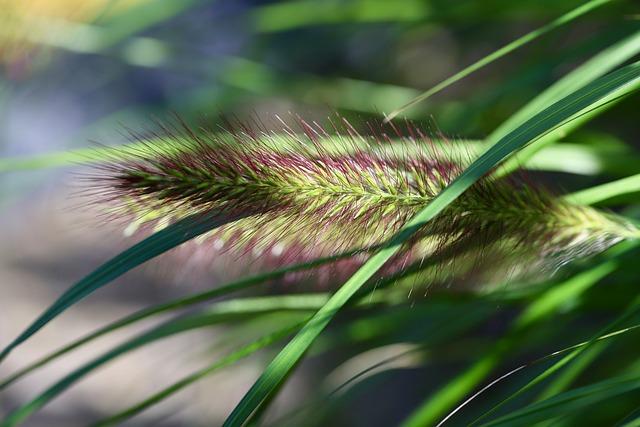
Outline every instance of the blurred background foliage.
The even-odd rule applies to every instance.
[[[460,0],[326,0],[260,1],[60,0],[0,1],[0,207],[2,211],[0,337],[5,343],[69,284],[128,243],[116,227],[99,227],[75,196],[79,166],[70,164],[68,150],[90,147],[93,141],[112,146],[129,141],[126,130],[154,129],[153,121],[170,120],[173,112],[189,123],[215,128],[221,115],[271,123],[274,115],[295,114],[321,122],[338,111],[357,125],[391,112],[439,82],[500,47],[583,3],[578,0]],[[586,340],[621,314],[637,293],[637,249],[632,247],[570,266],[550,280],[533,284],[506,284],[496,290],[472,293],[440,289],[412,296],[390,292],[341,314],[319,341],[261,419],[266,425],[433,425],[473,392],[511,369]],[[626,63],[640,53],[640,10],[636,1],[614,1],[508,55],[405,113],[432,133],[453,139],[482,140],[522,106],[568,72],[612,45],[626,44]],[[33,425],[85,425],[123,410],[244,343],[306,318],[319,303],[299,299],[292,307],[277,299],[274,309],[263,299],[215,322],[216,327],[153,344],[91,376],[29,421]],[[242,261],[229,258],[217,261],[207,276],[191,274],[188,263],[178,255],[166,265],[156,262],[118,281],[117,287],[102,290],[60,318],[60,322],[0,366],[3,377],[65,343],[135,309],[221,284],[246,271]],[[627,98],[539,153],[531,165],[548,172],[534,175],[568,192],[639,173],[638,95]],[[129,421],[129,425],[213,425],[221,423],[279,347],[272,347],[209,377]],[[591,347],[571,365],[505,405],[504,412],[538,399],[619,375],[638,374],[638,336],[632,330]],[[593,403],[575,398],[573,410],[562,409],[548,425],[620,425],[640,407],[640,391],[633,389]],[[12,409],[81,362],[129,336],[124,333],[54,365],[0,393],[0,411]],[[465,425],[521,387],[558,359],[545,359],[498,383],[450,419],[450,425]],[[246,294],[292,294],[332,290],[307,283],[304,276]],[[636,219],[640,214],[637,193],[629,193],[600,203]],[[617,329],[640,320],[630,315]]]

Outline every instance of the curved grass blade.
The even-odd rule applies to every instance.
[[[279,296],[248,298],[223,301],[209,308],[197,313],[176,318],[168,321],[130,340],[81,367],[69,374],[39,395],[30,402],[16,409],[0,426],[5,427],[17,425],[58,395],[92,371],[113,359],[154,341],[183,332],[202,327],[209,326],[230,320],[236,320],[248,317],[253,318],[257,315],[283,311],[302,312],[314,311],[324,306],[329,298],[327,294],[304,294]],[[357,302],[357,306],[369,306],[380,303],[387,303],[389,299],[381,295],[375,298],[362,292],[362,299]],[[392,275],[375,288],[379,291],[383,287],[394,282],[399,277]]]
[[[542,421],[571,413],[611,398],[640,388],[640,374],[634,374],[621,376],[565,392],[551,398],[530,405],[491,422],[481,425],[485,427],[508,426],[530,426]]]
[[[98,330],[67,345],[29,365],[0,382],[0,390],[6,387],[36,369],[93,340],[108,333],[154,315],[190,306],[273,279],[281,278],[287,273],[309,269],[364,252],[369,250],[354,250],[328,257],[321,258],[240,280],[218,288],[182,298],[145,309],[139,311],[114,322]],[[280,296],[282,297],[232,300],[217,304],[215,311],[219,314],[242,314],[263,312],[271,310],[302,309],[298,297],[292,296]],[[423,262],[418,265],[409,267],[380,281],[374,289],[378,292],[399,280],[431,266],[431,262]],[[314,302],[307,299],[308,308],[318,309],[326,302],[327,297],[316,293]],[[372,294],[366,299],[366,304],[391,301],[387,296],[374,298]]]
[[[561,372],[558,375],[536,398],[536,401],[544,400],[559,394],[569,388],[572,382],[574,382],[584,370],[594,362],[608,346],[611,342],[600,342],[592,344],[591,348],[586,350]]]
[[[189,375],[138,403],[114,415],[99,421],[92,425],[92,427],[104,427],[118,424],[134,416],[169,397],[179,391],[201,379],[254,353],[280,340],[293,333],[302,327],[303,323],[297,323],[297,324],[287,327],[273,333],[260,338],[242,347],[208,366]]]
[[[504,358],[512,347],[521,343],[523,338],[538,321],[554,311],[568,300],[580,294],[616,269],[617,265],[614,261],[609,261],[573,277],[565,282],[552,287],[540,297],[530,304],[514,322],[508,333],[494,346],[492,350],[483,356],[463,373],[455,378],[427,400],[403,423],[403,427],[412,427],[435,424],[439,417],[482,382]]]
[[[492,53],[484,57],[433,87],[411,101],[389,114],[385,120],[390,121],[401,113],[439,92],[483,67],[508,54],[522,46],[555,29],[585,14],[594,9],[612,1],[613,0],[592,0],[565,14],[557,18],[551,22],[515,40]]]
[[[215,298],[245,289],[265,282],[283,277],[289,273],[307,270],[358,254],[363,251],[352,251],[329,257],[320,258],[308,262],[297,264],[235,281],[217,288],[192,295],[140,310],[101,328],[68,344],[25,367],[19,371],[0,381],[0,390],[8,386],[28,374],[54,360],[83,345],[109,333],[155,315],[161,314],[211,300]]]
[[[564,197],[573,203],[589,205],[596,204],[601,204],[609,200],[623,195],[636,193],[640,192],[640,174],[636,174],[622,179],[595,186],[590,188],[569,194]]]
[[[551,146],[544,147],[529,158],[525,159],[519,156],[518,161],[520,166],[537,170],[563,172],[584,175],[595,175],[600,173],[621,176],[640,172],[640,160],[635,152],[627,147],[604,145],[587,145],[575,143],[557,143]],[[0,173],[33,170],[98,163],[110,159],[124,160],[134,157],[136,152],[143,150],[145,144],[153,144],[155,150],[172,149],[169,145],[160,141],[145,141],[141,143],[134,143],[121,146],[115,151],[109,148],[85,148],[73,150],[56,152],[28,157],[10,158],[0,158]],[[456,140],[454,144],[448,144],[445,151],[453,156],[468,155],[487,145],[481,141],[468,140],[460,141]],[[322,146],[329,146],[332,140],[322,140]],[[412,155],[412,148],[408,146],[406,155]],[[444,141],[434,140],[435,144],[445,143]]]
[[[291,297],[270,297],[250,299],[249,304],[245,305],[239,305],[236,300],[224,301],[210,308],[194,314],[179,317],[165,322],[131,339],[78,368],[50,387],[28,403],[18,408],[7,417],[0,426],[5,427],[11,427],[19,424],[50,401],[89,373],[115,358],[155,341],[180,333],[203,327],[210,326],[232,319],[279,311],[312,311],[322,306],[327,299],[326,295],[298,295]]]
[[[195,382],[216,371],[220,368],[227,365],[226,358],[212,364],[212,365],[186,377],[135,405],[115,415],[96,424],[96,426],[111,425],[129,418],[143,411],[167,398],[187,386]],[[360,306],[369,306],[373,303],[387,303],[392,304],[387,296],[378,294],[377,298],[373,299],[373,293],[369,295],[365,294],[353,305]],[[459,326],[458,320],[465,324],[471,325],[477,316],[473,315],[468,318],[464,316],[448,323],[446,327],[454,327]],[[396,281],[400,275],[394,275],[378,283],[375,289],[378,292]],[[321,302],[325,302],[328,297],[323,294],[324,301],[322,301],[316,296],[317,300],[311,301],[318,305],[313,308],[318,308],[322,306]],[[278,306],[288,307],[288,304],[279,304],[279,297],[269,298]],[[269,342],[264,342],[264,346],[269,345],[272,341],[267,337],[259,338],[258,342],[263,342],[263,338],[269,340]],[[238,304],[243,300],[235,302],[235,300],[228,302],[244,308],[244,305]],[[342,386],[330,393],[330,397],[339,392]],[[300,329],[304,323],[296,324],[295,329]],[[419,347],[412,350],[414,352],[423,347]],[[228,358],[232,358],[236,353],[229,355]],[[249,346],[257,345],[257,342],[249,345]],[[264,301],[260,304],[264,307]],[[245,352],[242,348],[239,352]],[[288,329],[289,333],[294,330]],[[274,340],[278,339],[273,337]]]
[[[585,352],[593,347],[598,341],[601,336],[609,334],[622,323],[626,321],[639,312],[640,308],[640,297],[636,297],[623,313],[602,329],[596,334],[584,345],[576,349],[551,366],[508,397],[493,407],[475,420],[471,425],[475,425],[483,419],[489,416],[509,402],[522,394],[571,363]]]
[[[603,50],[560,79],[530,101],[510,117],[490,134],[485,140],[488,143],[493,144],[533,114],[537,113],[562,97],[598,78],[636,55],[640,52],[640,31],[639,31]],[[519,168],[521,164],[526,162],[535,154],[592,118],[594,115],[586,115],[564,128],[562,132],[554,132],[546,136],[536,145],[523,149],[517,158],[512,159],[503,166],[504,174]],[[599,109],[597,114],[603,113],[605,109]]]
[[[609,339],[639,329],[640,325],[635,325],[611,332],[617,325],[630,318],[634,313],[633,305],[625,313],[589,340],[554,352],[518,367],[497,378],[476,392],[450,412],[436,426],[440,427],[472,401],[492,388],[498,383],[526,368],[538,363],[572,351],[579,352],[584,352],[580,357],[589,359],[594,351],[599,351],[601,346],[610,345]],[[520,317],[514,324],[519,325],[528,323],[536,318],[548,317],[549,310],[556,307],[571,298],[567,284],[574,282],[581,288],[573,291],[581,294],[587,284],[594,281],[589,276],[593,274],[599,275],[603,273],[615,271],[618,266],[610,264],[615,260],[606,261],[603,265],[571,278],[562,286],[567,289],[553,288],[532,304]],[[633,256],[632,249],[637,248],[637,242],[626,245],[623,244],[611,250],[614,256],[629,257]],[[504,349],[506,344],[513,346],[519,343],[512,338],[512,332],[502,340],[502,344],[495,346]],[[488,413],[492,412],[512,398],[512,396],[477,419],[474,423],[485,417]],[[477,378],[477,382],[466,388],[467,392],[489,374],[488,370],[484,376]],[[581,275],[589,281],[581,285],[578,281]],[[485,361],[487,356],[476,365],[486,365]],[[456,379],[457,384],[462,382]],[[464,376],[469,377],[468,373]]]
[[[589,345],[592,341],[585,341],[560,350],[555,351],[532,361],[521,365],[511,370],[492,381],[472,395],[459,405],[437,424],[436,427],[440,427],[446,423],[457,413],[461,411],[466,406],[478,397],[494,387],[494,386],[515,374],[527,368],[535,365],[539,363],[556,357],[585,346]],[[632,326],[617,330],[613,332],[597,337],[594,341],[600,343],[605,342],[612,338],[631,332],[634,332],[640,329],[640,323]]]
[[[76,302],[130,270],[147,261],[195,237],[219,226],[235,220],[238,216],[212,215],[189,216],[157,232],[111,259],[67,290],[23,332],[0,352],[0,362],[4,359],[13,349],[26,340],[49,322]]]
[[[482,357],[466,371],[457,377],[421,405],[402,425],[410,427],[434,423],[449,409],[481,383],[504,358],[508,353],[509,349],[517,346],[536,323],[546,318],[569,300],[574,299],[618,268],[619,262],[617,258],[627,256],[638,246],[638,242],[631,242],[627,244],[620,244],[610,249],[606,254],[606,261],[587,270],[573,276],[561,283],[556,284],[530,304],[514,322],[510,330],[491,351]],[[473,397],[456,408],[453,412],[458,411],[460,407],[466,405]],[[452,415],[451,411],[440,423],[441,424]]]
[[[586,110],[599,106],[613,98],[637,89],[640,84],[640,62],[629,65],[598,79],[554,104],[536,115],[503,138],[477,159],[455,180],[414,217],[355,273],[331,298],[273,360],[226,420],[224,426],[242,426],[251,415],[277,388],[302,357],[333,316],[375,273],[387,261],[398,251],[400,247],[418,229],[436,216],[475,182],[495,167],[511,154],[565,123]]]
[[[324,305],[328,299],[328,294],[304,294],[294,295],[248,298],[237,300],[223,301],[209,308],[194,314],[183,316],[167,321],[143,334],[137,336],[118,346],[90,362],[75,370],[47,389],[31,401],[12,412],[9,416],[0,426],[9,427],[19,424],[50,401],[88,374],[113,359],[157,340],[180,333],[203,327],[210,326],[230,320],[235,320],[247,317],[252,318],[259,314],[289,311],[302,313],[316,310]],[[387,301],[383,296],[375,299],[367,296],[366,300],[361,300],[359,305],[366,306]]]
[[[558,80],[535,97],[511,116],[485,138],[485,142],[494,143],[527,119],[527,118],[545,108],[562,97],[576,90],[608,72],[636,55],[640,52],[640,30],[630,36],[613,44],[597,54]]]

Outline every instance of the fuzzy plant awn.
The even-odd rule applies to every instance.
[[[281,131],[264,131],[241,126],[218,133],[181,126],[164,130],[134,156],[123,160],[114,152],[113,160],[99,165],[94,184],[100,200],[109,206],[113,214],[130,219],[129,233],[145,224],[164,225],[189,215],[223,211],[242,218],[198,238],[210,251],[233,250],[248,256],[268,257],[283,263],[378,246],[395,233],[465,169],[471,156],[451,155],[451,142],[435,143],[415,125],[407,124],[406,136],[392,126],[393,140],[382,127],[365,137],[343,118],[329,132],[319,125],[300,120],[298,133],[281,121]],[[432,280],[456,277],[469,277],[476,282],[552,271],[578,257],[593,255],[623,240],[638,238],[639,232],[633,225],[610,213],[570,203],[533,182],[522,170],[504,177],[494,171],[476,183],[441,214],[416,233],[389,267],[395,270],[411,265],[428,265]]]

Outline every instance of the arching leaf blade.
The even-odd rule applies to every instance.
[[[136,415],[154,405],[168,398],[179,391],[201,379],[216,372],[221,369],[251,355],[259,350],[263,349],[293,333],[301,327],[302,323],[297,324],[281,329],[271,334],[262,337],[248,344],[207,366],[185,377],[138,403],[114,415],[99,421],[92,425],[92,427],[104,427],[118,424]]]
[[[7,346],[3,350],[0,354],[0,362],[16,347],[34,334],[61,313],[80,300],[128,271],[149,260],[197,236],[236,219],[238,217],[216,214],[202,216],[191,216],[183,219],[157,232],[111,259],[87,276],[72,286],[64,293],[48,308],[25,330]]]
[[[416,230],[435,217],[475,182],[490,171],[512,153],[560,126],[586,110],[597,107],[613,98],[637,89],[640,84],[640,63],[634,63],[596,80],[590,84],[564,98],[536,115],[499,141],[475,161],[455,180],[411,220],[357,271],[332,297],[285,347],[274,359],[226,420],[225,426],[242,426],[251,415],[278,387],[302,357],[333,316],[364,284],[387,261],[397,252],[402,244],[413,235]]]
[[[610,2],[612,0],[592,0],[582,5],[559,17],[547,24],[535,30],[530,32],[477,61],[423,93],[403,106],[390,113],[387,117],[388,122],[406,110],[427,99],[476,71],[508,54],[524,45],[581,16],[598,7]]]
[[[8,386],[24,376],[81,346],[107,334],[153,316],[198,304],[261,284],[271,280],[279,279],[290,273],[307,270],[339,260],[350,257],[363,251],[350,251],[338,255],[320,258],[308,262],[292,265],[235,281],[210,290],[191,295],[143,309],[124,317],[78,339],[47,355],[0,381],[0,390]]]

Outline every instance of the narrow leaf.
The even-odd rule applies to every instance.
[[[308,262],[292,265],[261,274],[238,280],[207,291],[188,296],[140,310],[105,326],[89,334],[74,341],[30,364],[19,371],[0,381],[0,390],[6,387],[26,375],[77,348],[109,333],[153,316],[198,304],[272,280],[281,278],[289,273],[306,270],[352,256],[360,251],[352,251],[334,256],[316,259]]]
[[[132,417],[150,407],[162,401],[195,382],[260,350],[284,338],[299,329],[303,324],[298,324],[284,328],[273,333],[260,338],[251,343],[246,345],[204,368],[197,371],[185,377],[138,403],[114,415],[95,423],[92,427],[104,427],[118,424]]]
[[[483,67],[508,54],[522,46],[559,27],[598,7],[610,2],[612,0],[592,0],[565,14],[557,18],[551,22],[517,39],[479,60],[438,84],[393,112],[386,117],[388,122],[404,111],[423,101]]]
[[[7,346],[3,350],[0,354],[0,362],[16,347],[30,337],[54,318],[78,301],[132,269],[145,262],[197,236],[237,218],[220,215],[204,216],[191,216],[177,222],[157,232],[111,259],[67,290],[23,332]]]
[[[225,426],[242,426],[251,415],[279,386],[302,357],[333,316],[383,264],[393,256],[407,239],[422,226],[436,216],[475,182],[491,170],[509,155],[549,132],[588,109],[595,108],[613,97],[636,90],[640,82],[640,63],[634,63],[599,79],[559,101],[536,115],[503,138],[475,161],[456,179],[411,220],[357,271],[330,299],[275,358],[226,420]]]
[[[115,358],[155,341],[187,331],[220,323],[230,319],[236,319],[240,316],[254,316],[258,314],[279,311],[298,311],[303,312],[315,310],[326,301],[326,296],[322,294],[315,295],[314,294],[283,297],[272,297],[256,298],[248,300],[248,304],[244,307],[236,300],[224,302],[196,313],[169,320],[127,341],[75,370],[54,384],[28,403],[18,408],[10,414],[1,426],[8,427],[19,424],[54,398],[91,372]]]
[[[622,179],[592,187],[587,189],[572,193],[566,196],[567,200],[573,203],[580,204],[599,204],[616,197],[628,194],[640,192],[640,174],[636,174]]]
[[[637,374],[618,377],[587,386],[565,392],[551,398],[530,405],[491,422],[482,425],[485,427],[500,427],[531,426],[538,422],[567,414],[599,403],[605,400],[640,388],[640,376]]]

